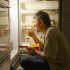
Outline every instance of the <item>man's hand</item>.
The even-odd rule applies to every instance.
[[[28,54],[31,55],[36,55],[37,54],[34,48],[28,48]]]
[[[32,30],[28,30],[28,35],[33,38],[34,36],[35,38],[35,35],[33,31]]]

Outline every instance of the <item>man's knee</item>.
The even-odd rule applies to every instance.
[[[26,59],[22,59],[20,62],[20,66],[22,66],[22,67],[27,65],[29,61],[29,59],[27,57]]]

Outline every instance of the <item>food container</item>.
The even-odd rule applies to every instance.
[[[37,50],[40,51],[40,47],[39,44],[33,44],[29,47],[34,48]]]

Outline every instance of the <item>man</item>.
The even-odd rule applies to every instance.
[[[30,68],[34,67],[35,65],[35,68],[37,67],[37,69],[35,69],[36,70],[38,69],[43,70],[43,68],[46,68],[46,70],[70,70],[69,68],[70,58],[69,51],[69,47],[63,34],[56,28],[51,27],[51,24],[50,19],[48,13],[41,11],[40,11],[36,13],[34,19],[35,17],[36,26],[37,30],[45,34],[44,40],[44,44],[38,39],[34,33],[33,31],[32,33],[32,31],[27,34],[36,42],[34,43],[39,43],[40,47],[44,49],[41,51],[37,51],[39,50],[32,49],[33,52],[36,52],[34,53],[38,55],[34,57],[34,56],[29,59],[23,59],[20,63],[21,66],[27,70],[32,70]],[[39,65],[41,67],[38,68]],[[29,69],[26,69],[27,68]]]

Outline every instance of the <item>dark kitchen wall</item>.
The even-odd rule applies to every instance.
[[[60,29],[64,34],[66,37],[70,47],[70,0],[59,0],[60,2],[60,18],[59,16],[60,22]]]

